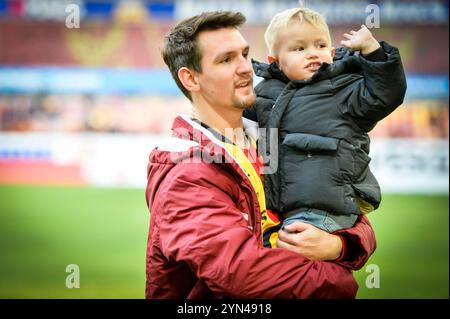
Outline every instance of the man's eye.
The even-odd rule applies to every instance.
[[[229,63],[231,60],[231,58],[229,57],[225,58],[220,62],[223,63]]]

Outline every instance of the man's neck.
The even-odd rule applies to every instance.
[[[222,110],[220,111],[209,108],[208,109],[196,108],[194,105],[194,117],[211,128],[215,130],[237,145],[242,148],[246,148],[246,142],[243,129],[242,110],[237,109],[235,110]]]

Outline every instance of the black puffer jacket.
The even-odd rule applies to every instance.
[[[381,195],[379,185],[369,168],[369,138],[367,134],[379,121],[391,113],[402,103],[406,90],[406,80],[398,49],[384,42],[380,42],[385,61],[373,61],[348,49],[337,48],[333,64],[324,63],[311,79],[304,81],[290,81],[274,64],[270,65],[253,61],[255,74],[265,79],[256,86],[257,102],[253,108],[245,112],[244,116],[259,122],[261,128],[278,128],[278,168],[275,173],[265,175],[266,200],[268,208],[284,213],[306,207],[316,208],[337,214],[360,214],[357,197],[362,198],[377,208],[381,200]],[[267,164],[273,166],[276,157],[272,156]]]

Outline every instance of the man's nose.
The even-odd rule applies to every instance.
[[[239,60],[239,65],[237,70],[239,74],[253,73],[252,72],[253,70],[252,65],[250,59],[242,56]]]

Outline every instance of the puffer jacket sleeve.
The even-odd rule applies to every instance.
[[[353,270],[357,270],[361,269],[376,249],[376,240],[374,231],[366,215],[359,215],[357,221],[353,227],[335,232],[335,233],[343,238],[344,242],[343,247],[344,251],[339,259],[334,261],[337,263]]]
[[[290,251],[281,249],[270,249],[262,247],[262,239],[257,237],[248,227],[241,211],[238,210],[230,194],[222,181],[230,180],[229,174],[205,163],[179,165],[172,170],[161,185],[158,196],[152,209],[159,210],[160,245],[164,254],[169,260],[186,263],[212,291],[234,298],[355,298],[358,286],[350,270],[336,263],[311,261],[300,255]]]
[[[387,57],[387,61],[372,61],[359,54],[359,60],[365,81],[361,81],[356,89],[352,91],[342,111],[351,115],[362,129],[367,132],[371,130],[376,124],[380,120],[387,116],[402,104],[407,89],[406,79],[399,51],[398,49],[384,42],[379,42]]]

